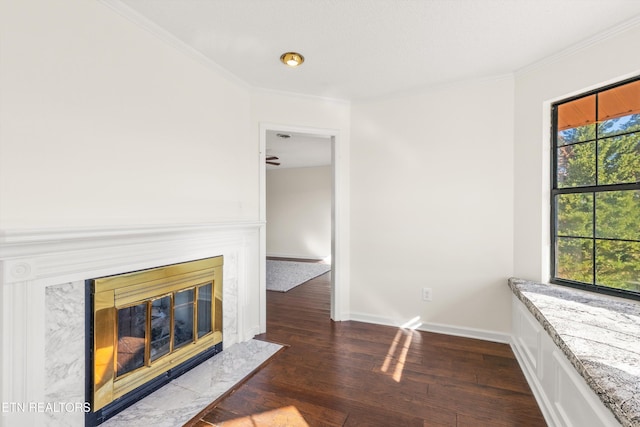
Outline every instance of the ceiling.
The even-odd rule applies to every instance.
[[[252,87],[355,101],[408,92],[456,81],[508,74],[562,51],[622,23],[640,24],[640,1],[636,0],[102,0],[126,14],[142,16],[173,35]],[[307,61],[294,70],[279,63],[280,54],[292,50],[302,53]]]
[[[179,42],[252,88],[278,91],[357,102],[418,91],[456,81],[487,78],[509,74],[599,36],[620,25],[640,25],[640,0],[101,0],[133,20],[164,37]],[[275,132],[267,137],[267,155],[280,156],[281,168],[331,164],[331,142],[326,138],[294,134],[287,141],[276,138]],[[285,51],[297,51],[305,56],[305,63],[297,68],[289,68],[280,63],[279,58]],[[310,153],[317,155],[317,159],[310,160]]]
[[[332,142],[330,136],[310,135],[301,133],[291,132],[267,131],[266,136],[266,156],[277,156],[280,166],[266,165],[267,170],[290,168],[313,167],[332,165]],[[288,138],[277,136],[279,135],[288,135]]]

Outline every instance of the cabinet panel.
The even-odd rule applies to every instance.
[[[522,302],[514,296],[512,304],[513,334],[514,352],[520,356],[518,360],[530,386],[550,427],[619,427],[620,423],[615,418],[612,412],[608,409],[580,375],[537,320]]]
[[[536,373],[539,373],[540,335],[542,329],[540,325],[528,312],[525,306],[518,302],[514,309],[517,325],[514,329],[516,330],[516,338],[524,356],[527,358],[527,362]]]
[[[591,427],[616,426],[620,425],[610,412],[599,400],[583,379],[577,373],[559,350],[554,350],[553,354],[555,373],[555,391],[554,406],[565,427]]]

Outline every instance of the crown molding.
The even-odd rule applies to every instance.
[[[184,53],[209,68],[214,70],[227,80],[246,89],[252,88],[249,84],[228,70],[212,60],[205,55],[154,22],[150,20],[120,0],[97,0],[101,3],[133,23],[137,26],[147,31],[169,45]]]
[[[563,59],[574,55],[583,51],[592,46],[600,43],[636,28],[640,26],[640,15],[639,15],[620,24],[599,33],[560,51],[516,70],[514,73],[517,77],[527,74],[543,67],[551,65]]]
[[[217,63],[168,31],[146,17],[120,0],[97,0],[101,3],[113,10],[133,23],[137,26],[147,31],[169,45],[193,58],[218,73],[231,82],[251,91],[251,93],[257,94],[261,93],[291,97],[349,105],[349,100],[344,99],[303,94],[269,89],[251,86],[250,84]]]
[[[343,105],[347,106],[351,105],[351,101],[349,99],[326,97],[315,95],[305,94],[301,93],[284,91],[280,90],[257,87],[251,87],[251,95],[257,95],[261,94],[295,98],[315,101],[319,101]]]
[[[491,75],[457,79],[424,86],[421,86],[377,96],[354,99],[352,104],[359,104],[363,105],[373,103],[395,100],[405,98],[427,95],[440,91],[452,88],[469,85],[474,86],[504,81],[514,80],[514,72],[503,73]]]

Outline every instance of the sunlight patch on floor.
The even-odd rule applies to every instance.
[[[307,427],[309,426],[295,406],[288,406],[257,414],[253,414],[248,416],[225,421],[219,423],[213,424],[214,426],[235,427],[258,427],[262,426],[277,427]]]
[[[402,375],[406,361],[407,355],[411,345],[415,333],[415,329],[421,325],[420,317],[413,318],[399,328],[391,344],[380,370],[384,373],[391,375],[392,379],[397,382],[401,381]]]

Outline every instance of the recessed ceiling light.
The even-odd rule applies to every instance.
[[[304,57],[300,54],[296,52],[287,52],[283,54],[282,54],[280,58],[281,62],[282,62],[286,65],[292,67],[296,67],[300,65],[304,62]]]

